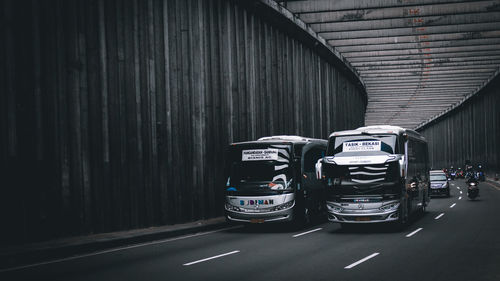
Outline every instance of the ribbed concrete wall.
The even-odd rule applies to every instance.
[[[224,175],[224,154],[227,143],[275,134],[297,134],[324,139],[331,131],[363,125],[366,97],[351,74],[318,49],[314,41],[295,38],[309,38],[300,29],[284,28],[279,24],[275,13],[260,13],[265,7],[243,1],[215,0],[140,1],[136,0],[27,1],[7,0],[0,3],[0,158],[2,177],[0,204],[1,242],[42,240],[62,236],[171,224],[218,216],[222,214]]]
[[[426,137],[429,142],[429,150],[431,162],[434,168],[457,167],[463,167],[466,160],[470,160],[474,165],[482,164],[491,175],[500,172],[500,147],[499,143],[500,137],[500,76],[497,76],[481,91],[454,110],[422,128],[420,132]]]

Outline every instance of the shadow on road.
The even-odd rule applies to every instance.
[[[428,216],[431,216],[435,213],[429,212],[418,212],[413,215],[405,226],[401,226],[394,223],[377,223],[355,224],[344,224],[334,230],[330,231],[331,234],[365,234],[388,233],[402,233],[407,232],[408,229],[411,229],[412,225],[423,219]]]
[[[290,233],[300,231],[305,231],[311,228],[313,228],[326,222],[326,220],[317,220],[319,221],[314,221],[304,226],[298,225],[291,223],[278,223],[256,224],[241,224],[242,227],[226,230],[226,232],[231,233],[246,233],[244,234],[253,233]]]

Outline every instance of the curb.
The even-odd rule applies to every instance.
[[[65,238],[51,241],[29,244],[0,248],[0,272],[5,271],[14,270],[15,268],[37,263],[91,253],[127,245],[138,244],[146,242],[190,234],[219,229],[229,226],[224,217],[220,217],[212,219],[199,221],[183,224],[132,230],[75,237]]]
[[[486,183],[490,184],[493,187],[498,190],[500,190],[500,182],[498,181],[496,181],[491,178],[486,178]]]

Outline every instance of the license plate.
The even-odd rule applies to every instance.
[[[251,219],[250,222],[253,223],[264,223],[264,219]]]
[[[370,221],[370,218],[368,217],[358,217],[357,216],[356,221]]]

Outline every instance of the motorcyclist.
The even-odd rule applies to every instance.
[[[478,180],[475,174],[473,173],[471,173],[466,182],[468,184],[472,183],[473,182],[477,184],[478,184]]]
[[[479,163],[477,170],[477,177],[479,181],[485,181],[485,176],[482,165],[480,164]]]
[[[471,173],[471,174],[467,179],[466,184],[467,182],[469,189],[471,186],[472,185],[476,187],[478,191],[477,196],[479,196],[479,185],[478,187],[479,181],[477,177],[476,177],[475,173]]]

